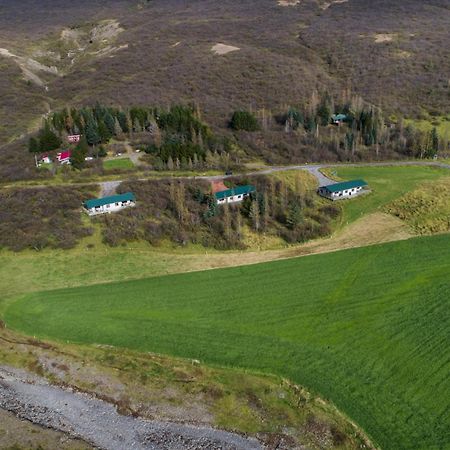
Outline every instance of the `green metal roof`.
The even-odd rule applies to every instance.
[[[118,202],[129,201],[135,201],[135,197],[133,193],[127,191],[127,193],[110,196],[97,199],[91,199],[84,202],[83,204],[86,209],[90,209]]]
[[[347,119],[347,115],[345,114],[335,114],[331,116],[332,118],[332,120],[345,120]]]
[[[215,194],[216,199],[223,199],[231,196],[244,194],[248,194],[255,191],[256,190],[254,186],[250,185],[247,185],[243,186],[238,186],[234,188],[222,191],[220,191],[216,193]]]
[[[320,187],[323,189],[323,188],[327,190],[331,193],[337,192],[354,188],[359,187],[367,186],[367,182],[361,179],[357,179],[359,180],[353,180],[324,186]]]

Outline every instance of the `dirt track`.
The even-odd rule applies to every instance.
[[[132,449],[173,450],[200,449],[214,450],[222,449],[231,450],[237,449],[250,450],[263,449],[262,445],[255,439],[246,438],[236,434],[205,427],[156,421],[150,421],[119,414],[113,405],[87,395],[52,386],[44,379],[17,369],[0,366],[0,408],[10,411],[20,418],[28,420],[39,425],[61,431],[99,448],[115,450]]]

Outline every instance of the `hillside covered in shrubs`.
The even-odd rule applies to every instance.
[[[5,248],[15,251],[27,249],[41,250],[45,248],[59,248],[66,249],[74,247],[83,237],[89,236],[92,232],[92,228],[83,222],[81,212],[81,204],[85,199],[95,195],[95,190],[90,187],[48,187],[44,188],[6,189],[0,190],[0,201],[3,207],[0,212],[0,248]]]
[[[239,154],[239,160],[259,158],[273,164],[324,161],[371,160],[411,157],[444,156],[448,151],[448,136],[443,125],[438,144],[431,134],[434,124],[448,122],[449,84],[448,6],[444,0],[403,0],[372,2],[361,0],[342,2],[301,1],[290,7],[276,0],[265,0],[244,2],[236,0],[191,2],[185,3],[174,0],[148,2],[116,0],[105,3],[82,0],[75,6],[66,0],[40,4],[27,0],[20,3],[7,1],[0,16],[0,48],[6,49],[0,59],[3,77],[0,84],[3,112],[0,123],[0,175],[7,180],[45,176],[35,170],[25,144],[19,149],[8,141],[33,130],[43,116],[64,109],[91,109],[97,102],[116,111],[121,130],[126,134],[144,125],[140,114],[137,127],[131,111],[133,105],[151,105],[150,109],[170,110],[172,105],[193,105],[198,120],[207,125],[213,135],[197,134],[182,143],[166,138],[149,148],[149,162],[153,167],[176,166],[187,168],[206,150]],[[338,129],[323,125],[322,118],[342,111],[348,105],[356,120]],[[107,123],[94,133],[90,125],[86,131],[93,145],[120,131],[107,114]],[[116,31],[99,42],[93,30],[100,30],[105,20]],[[217,43],[234,46],[235,51],[218,55],[212,50]],[[24,63],[44,84],[39,86],[20,69]],[[419,119],[431,126],[422,132],[413,127]],[[84,53],[80,56],[76,39],[69,36],[82,37]],[[378,122],[382,117],[382,126],[373,126],[371,122]],[[211,135],[218,141],[210,146]]]
[[[187,182],[178,180],[166,181],[125,182],[119,187],[122,192],[130,191],[134,192],[138,201],[137,207],[126,210],[119,214],[102,216],[97,219],[102,225],[104,242],[112,246],[143,239],[158,247],[165,239],[181,245],[195,244],[218,249],[246,249],[245,236],[248,229],[257,234],[279,237],[287,243],[302,242],[330,234],[332,221],[340,216],[340,207],[320,200],[315,193],[301,188],[299,182],[293,184],[274,177],[259,176],[251,179],[231,179],[227,182],[232,186],[252,183],[256,188],[256,192],[239,205],[217,205],[208,183],[201,181]]]

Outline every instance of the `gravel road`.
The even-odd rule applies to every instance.
[[[324,186],[337,182],[325,176],[320,170],[324,168],[335,167],[360,167],[371,166],[375,167],[392,166],[432,166],[450,169],[450,164],[434,161],[394,161],[396,162],[358,163],[341,163],[301,165],[277,166],[271,166],[262,170],[251,172],[244,174],[247,176],[266,175],[274,173],[295,170],[304,170],[309,172],[317,179],[319,186]],[[114,194],[116,189],[124,180],[118,181],[107,181],[98,183],[101,187],[101,191],[103,195],[109,195]],[[183,177],[177,177],[180,179],[197,179],[209,181],[215,181],[237,176],[242,175],[238,173],[234,175],[195,176]],[[138,181],[144,181],[147,179],[143,178]]]
[[[432,166],[446,169],[450,169],[450,164],[437,161],[396,161],[394,162],[364,163],[335,163],[323,164],[276,166],[270,166],[261,170],[250,172],[243,174],[237,173],[233,175],[197,176],[171,177],[163,177],[154,179],[194,179],[210,181],[224,180],[228,178],[242,176],[242,175],[249,176],[265,175],[280,172],[296,170],[305,170],[311,173],[317,180],[319,185],[322,186],[335,183],[335,181],[325,176],[320,170],[324,168],[337,167],[352,167],[411,166]],[[151,177],[137,179],[133,177],[131,178],[118,180],[80,183],[71,183],[63,184],[63,186],[79,186],[88,184],[100,186],[100,195],[101,197],[115,194],[118,186],[122,183],[129,180],[138,181],[145,181],[153,178]],[[49,185],[29,184],[31,185],[21,185],[21,189],[32,188],[45,188]],[[2,187],[10,188],[16,186],[13,184],[8,184]]]
[[[263,449],[262,445],[255,439],[243,437],[237,434],[206,427],[145,420],[119,414],[113,405],[85,394],[75,392],[50,385],[46,380],[21,370],[0,366],[0,408],[10,411],[20,418],[25,419],[42,426],[64,432],[99,448],[115,450],[131,449],[172,450],[233,450],[241,449],[246,450]]]

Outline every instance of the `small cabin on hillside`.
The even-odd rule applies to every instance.
[[[68,135],[67,138],[68,142],[71,143],[78,143],[80,141],[81,137],[81,135],[77,134],[75,135]]]
[[[94,215],[111,213],[119,211],[125,208],[135,206],[136,200],[134,194],[130,192],[126,193],[101,198],[88,200],[83,203],[83,206],[89,215]]]
[[[347,121],[347,115],[345,114],[335,114],[331,116],[331,120],[333,124],[340,126],[341,125]]]
[[[243,201],[246,198],[252,193],[256,191],[255,187],[251,185],[244,186],[238,186],[234,188],[220,191],[214,194],[216,199],[217,204],[219,205],[227,203],[235,203]]]
[[[51,164],[51,162],[52,162],[50,157],[49,154],[41,154],[39,158],[37,160],[37,165],[39,166],[43,164]]]
[[[331,185],[321,186],[318,191],[319,195],[332,200],[337,200],[349,198],[354,197],[362,193],[363,188],[367,187],[367,183],[363,180],[359,179],[360,180],[354,180],[332,184]]]

